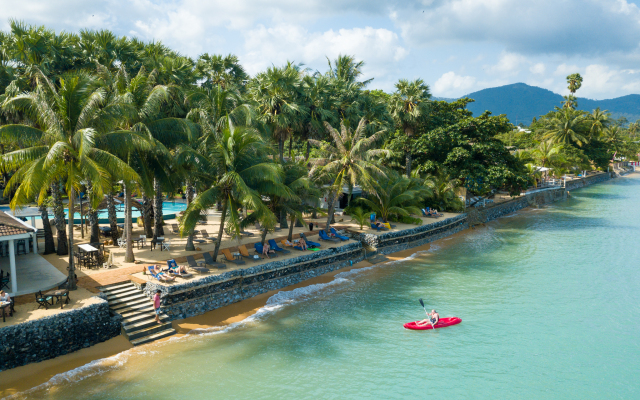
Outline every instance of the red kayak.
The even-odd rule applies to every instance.
[[[421,326],[415,324],[420,321],[409,322],[404,324],[404,328],[414,330],[424,330],[441,328],[450,326],[458,324],[461,322],[461,319],[457,317],[447,317],[445,318],[440,318],[438,322],[434,327],[429,323]]]

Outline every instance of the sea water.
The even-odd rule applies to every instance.
[[[84,399],[384,399],[388,398],[509,399],[636,399],[640,398],[640,279],[638,235],[640,224],[640,178],[619,179],[572,192],[569,200],[519,213],[438,242],[407,259],[338,274],[332,282],[278,293],[254,316],[226,328],[215,328],[134,349],[57,376],[47,383],[17,396],[21,398]],[[462,324],[433,331],[408,331],[401,324],[425,316],[418,299],[444,316],[459,316]]]

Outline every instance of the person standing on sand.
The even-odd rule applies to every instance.
[[[155,317],[155,321],[160,324],[161,322],[159,318],[160,310],[160,297],[161,291],[157,290],[156,294],[154,295],[153,302],[156,316]]]

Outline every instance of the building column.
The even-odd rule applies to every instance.
[[[10,266],[11,280],[12,296],[15,296],[17,292],[17,278],[16,274],[15,253],[15,242],[12,238],[9,242],[9,254]]]
[[[36,227],[35,222],[35,218],[33,215],[31,218],[31,224],[34,228]]]

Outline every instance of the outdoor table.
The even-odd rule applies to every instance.
[[[238,252],[233,252],[232,255],[233,255],[235,259],[239,259],[241,258],[241,254]]]
[[[161,252],[163,250],[162,248],[162,244],[164,241],[164,237],[158,237],[155,239],[155,243],[159,246]],[[151,247],[153,251],[153,239],[152,241],[152,245]]]
[[[10,307],[11,303],[12,302],[7,302],[4,301],[0,302],[0,309],[2,312],[3,322],[6,322],[5,312],[5,308]]]
[[[44,296],[50,296],[52,297],[52,301],[51,305],[54,305],[53,300],[54,297],[56,299],[56,303],[61,301],[60,300],[67,291],[67,289],[60,289],[58,290],[53,290],[43,293]],[[61,309],[63,308],[64,302],[61,305]]]
[[[144,248],[144,238],[134,238],[133,237],[132,242],[135,242],[137,245],[138,249]]]
[[[91,258],[92,256],[97,263],[97,257],[99,250],[91,245],[87,244],[81,244],[77,247],[81,250],[86,253],[90,253]]]

